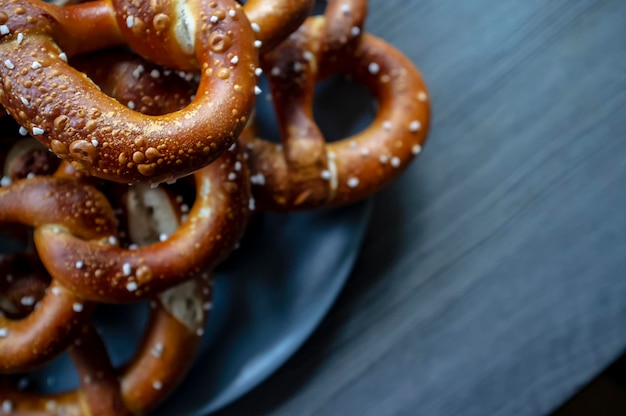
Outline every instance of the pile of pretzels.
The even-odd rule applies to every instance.
[[[236,248],[254,212],[273,211],[289,212],[329,208],[355,203],[373,195],[394,180],[422,150],[429,126],[429,95],[418,70],[399,50],[363,30],[368,8],[365,0],[328,0],[323,15],[313,15],[313,0],[112,0],[78,1],[0,0],[0,104],[9,116],[0,115],[0,215],[2,246],[0,257],[0,414],[124,415],[149,413],[174,391],[193,364],[211,308],[213,270]],[[377,100],[377,109],[370,126],[352,137],[328,143],[313,117],[314,89],[319,81],[342,74],[366,86]],[[111,364],[104,341],[91,320],[97,305],[140,302],[150,301],[150,317],[134,357],[119,369]],[[68,352],[81,382],[76,390],[47,396],[18,383],[19,376]],[[281,142],[260,138],[254,113],[261,76],[267,78]]]

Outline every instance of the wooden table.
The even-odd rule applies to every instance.
[[[369,30],[397,46],[419,66],[429,85],[435,113],[429,141],[420,159],[391,187],[376,197],[373,218],[356,267],[338,302],[308,343],[277,373],[247,396],[218,415],[373,415],[544,415],[555,409],[623,352],[626,345],[626,52],[626,2],[622,0],[392,0],[370,0]]]

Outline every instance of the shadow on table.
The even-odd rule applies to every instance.
[[[550,416],[586,416],[590,415],[613,416],[621,416],[626,415],[626,351],[620,358],[602,373],[582,389],[572,398]]]

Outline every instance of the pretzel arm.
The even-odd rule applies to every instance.
[[[112,239],[116,239],[116,222],[111,208],[104,196],[91,187],[74,183],[73,181],[44,177],[17,181],[7,187],[0,188],[0,223],[20,223],[37,228],[48,228],[54,233],[64,230],[69,230],[82,238],[106,244]],[[10,372],[32,367],[42,363],[57,355],[68,345],[77,328],[88,319],[92,310],[92,305],[81,296],[54,281],[41,301],[41,305],[25,318],[18,320],[0,317],[0,372]]]
[[[264,0],[248,0],[244,6],[244,10],[251,23],[255,24],[256,38],[262,43],[260,47],[260,53],[263,54],[272,49],[297,29],[312,12],[315,2],[314,0],[276,0],[272,1]]]
[[[131,110],[102,93],[90,80],[67,64],[62,50],[46,32],[21,37],[15,34],[13,16],[5,23],[10,33],[0,38],[0,103],[7,108],[12,116],[37,139],[62,158],[70,160],[78,170],[88,172],[95,176],[119,182],[162,182],[186,175],[212,162],[230,147],[243,128],[253,107],[257,53],[253,44],[254,35],[244,14],[232,0],[210,2],[222,7],[214,9],[197,0],[189,10],[197,18],[193,53],[188,58],[180,58],[182,67],[187,68],[190,61],[201,67],[201,79],[194,100],[182,110],[157,117],[145,115]],[[125,25],[122,32],[133,47],[158,59],[167,56],[162,48],[156,51],[138,42],[144,39]],[[166,39],[172,43],[171,35]]]
[[[130,302],[147,297],[190,279],[200,271],[213,266],[224,259],[241,237],[247,224],[249,200],[249,183],[246,166],[237,151],[229,151],[222,158],[195,174],[196,186],[196,199],[189,213],[188,219],[167,239],[134,249],[127,249],[106,245],[98,245],[64,232],[55,233],[48,228],[41,228],[35,231],[35,244],[44,265],[52,276],[91,300],[110,302]],[[82,268],[70,267],[77,262],[81,262]]]

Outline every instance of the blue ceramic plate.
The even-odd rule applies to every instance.
[[[332,305],[349,275],[360,248],[371,210],[371,203],[365,202],[342,208],[294,214],[258,213],[237,251],[216,271],[213,310],[205,331],[201,354],[184,383],[155,414],[194,416],[206,415],[230,403],[259,384],[287,360],[303,343],[316,327]],[[373,112],[368,93],[348,82],[332,79],[320,85],[316,93],[316,119],[329,140],[345,137],[367,126]],[[149,307],[145,304],[118,306],[100,306],[94,316],[95,324],[103,335],[114,364],[120,365],[131,357],[147,319]],[[78,385],[77,375],[66,354],[27,377],[32,389],[51,393],[74,388]],[[257,109],[262,137],[277,137],[273,113],[261,95]],[[0,241],[0,250],[9,248]]]
[[[158,411],[156,415],[205,415],[226,405],[252,389],[280,366],[299,348],[325,315],[340,291],[355,261],[369,216],[371,204],[363,203],[354,206],[320,212],[295,214],[260,214],[253,222],[239,249],[217,270],[214,287],[214,306],[205,333],[202,350],[193,368],[181,387]],[[118,366],[130,358],[145,324],[149,308],[146,304],[118,306],[100,306],[94,317],[96,326],[105,338],[113,362]],[[29,374],[28,379],[32,388],[49,392],[63,391],[78,386],[78,380],[69,358],[65,355],[35,373]]]

